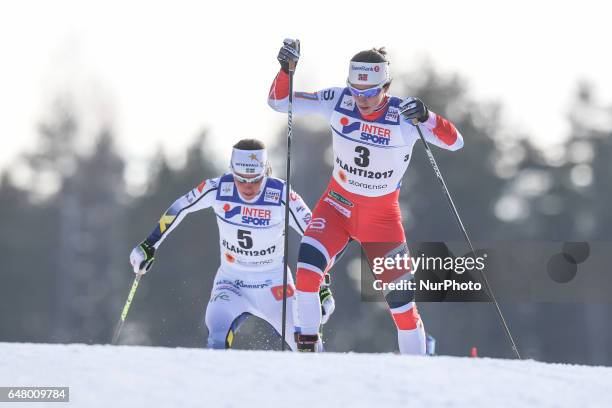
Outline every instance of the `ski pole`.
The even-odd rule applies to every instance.
[[[289,60],[289,79],[288,112],[287,147],[286,174],[285,205],[284,244],[283,273],[283,290],[282,313],[281,350],[285,351],[287,301],[288,262],[288,237],[289,227],[290,171],[291,148],[292,132],[292,112],[293,90],[293,79],[296,66],[296,62]],[[299,40],[295,39],[296,47],[299,51]]]
[[[138,273],[135,278],[132,285],[126,301],[121,314],[120,319],[115,328],[111,343],[111,344],[115,345],[116,344],[128,314],[130,306],[139,284],[142,274]]]
[[[464,226],[441,173],[431,150],[420,129],[418,120],[413,120],[413,124],[416,128],[423,144],[430,163],[438,179],[459,227],[464,237],[467,242],[474,257],[476,257],[475,250]],[[498,302],[495,297],[484,271],[481,269],[480,271],[485,288],[494,303],[499,317],[516,358],[520,360],[521,357],[508,325],[507,324]]]

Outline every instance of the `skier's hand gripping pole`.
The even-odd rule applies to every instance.
[[[140,279],[151,267],[155,259],[155,247],[153,246],[145,240],[133,249],[130,254],[130,264],[132,265],[133,271],[136,275],[121,314],[120,319],[115,328],[111,343],[116,344],[128,314],[130,306],[137,289]]]
[[[295,69],[300,56],[300,44],[299,40],[286,39],[283,41],[283,45],[280,49],[277,58],[280,64],[283,71],[288,74],[292,71],[295,72]]]

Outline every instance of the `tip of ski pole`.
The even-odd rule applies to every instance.
[[[472,347],[470,350],[470,357],[474,358],[477,357],[478,357],[478,352],[477,347]]]

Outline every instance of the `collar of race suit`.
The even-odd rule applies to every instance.
[[[375,110],[375,111],[368,115],[364,115],[360,113],[363,119],[370,121],[374,121],[380,118],[386,110],[389,101],[389,97],[385,95],[385,97],[381,103]]]

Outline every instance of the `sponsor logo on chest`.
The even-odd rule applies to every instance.
[[[354,100],[352,96],[348,95],[344,95],[341,103],[341,107],[348,110],[353,111],[354,109]]]
[[[234,192],[234,183],[232,182],[222,182],[220,186],[220,196],[232,196]]]
[[[261,208],[244,206],[245,205],[237,205],[233,207],[230,203],[225,203],[223,207],[224,215],[224,219],[232,219],[237,216],[240,216],[241,223],[249,225],[262,226],[269,226],[272,217],[272,213],[270,209]]]
[[[264,194],[264,202],[277,203],[281,200],[280,199],[281,192],[279,189],[269,188],[271,187],[266,187]]]
[[[359,120],[350,121],[348,117],[343,117],[339,120],[342,127],[342,134],[349,135],[359,130],[359,136],[360,140],[380,145],[388,146],[391,138],[391,130],[383,125],[376,123],[363,122]]]
[[[400,123],[399,122],[399,111],[397,108],[393,107],[389,107],[385,117],[385,120],[392,122]]]

